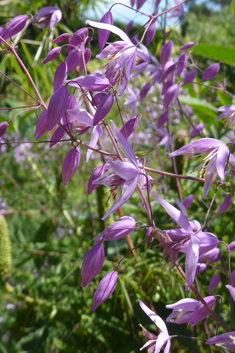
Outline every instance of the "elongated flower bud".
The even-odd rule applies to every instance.
[[[232,202],[232,196],[233,195],[230,194],[226,195],[224,199],[220,205],[219,207],[218,214],[219,215],[223,213],[231,206]]]
[[[193,327],[197,322],[201,321],[206,318],[206,317],[209,313],[209,312],[205,306],[200,302],[199,301],[194,309],[194,313],[190,321],[191,326]],[[203,298],[207,304],[212,310],[216,301],[216,297],[212,296],[208,296],[208,297]]]
[[[65,134],[65,131],[64,130],[60,125],[55,131],[53,134],[51,138],[50,147],[50,148],[52,147],[58,142],[62,139]]]
[[[177,75],[180,76],[186,64],[186,62],[187,56],[185,52],[184,52],[180,55],[177,65]]]
[[[81,51],[76,49],[72,49],[69,53],[66,59],[66,61],[68,69],[68,73],[72,72],[74,70],[81,64],[82,60],[82,56]]]
[[[47,110],[44,110],[41,114],[37,123],[36,129],[34,137],[35,139],[39,139],[40,138],[48,131],[47,126]]]
[[[51,61],[60,55],[60,54],[62,50],[62,48],[60,47],[56,47],[54,48],[49,52],[47,56],[43,61],[42,63],[44,64]]]
[[[97,289],[94,295],[92,311],[95,311],[98,306],[100,305],[111,296],[116,287],[118,277],[118,273],[115,271],[113,271],[105,276],[101,281],[99,284]]]
[[[107,41],[110,34],[110,31],[103,29],[99,29],[98,32],[99,47],[101,51],[103,49]],[[103,23],[109,24],[113,25],[113,17],[111,11],[107,11],[101,19],[100,22]]]
[[[99,165],[101,166],[96,167],[93,171],[89,179],[88,184],[88,194],[91,194],[92,191],[96,189],[99,185],[100,184],[93,184],[93,181],[97,179],[103,175],[105,170],[104,165]]]
[[[97,243],[99,244],[94,245],[86,254],[83,260],[81,272],[82,274],[82,283],[83,287],[87,286],[96,276],[101,270],[105,259],[104,247],[102,243]]]
[[[133,231],[135,227],[136,223],[134,219],[131,217],[125,216],[120,218],[120,221],[117,221],[112,224],[106,228],[103,232],[94,238],[92,239],[96,242],[104,241],[108,241],[120,239],[124,237]]]
[[[231,284],[234,288],[235,284],[235,269],[231,274],[230,279]]]
[[[1,33],[1,37],[4,39],[10,38],[18,33],[25,27],[28,16],[26,15],[21,15],[14,17],[6,26]]]
[[[8,127],[9,123],[5,121],[1,123],[0,124],[0,138],[4,135]]]
[[[186,210],[190,207],[194,199],[194,195],[193,194],[189,194],[191,195],[187,196],[183,202],[183,204]]]
[[[203,263],[201,263],[197,264],[197,266],[195,276],[196,277],[201,273],[207,268],[207,265]]]
[[[54,91],[54,92],[63,85],[67,77],[68,69],[66,61],[64,61],[58,66],[55,72],[53,85]]]
[[[176,109],[177,100],[179,91],[179,87],[178,84],[174,84],[168,89],[164,97],[164,108],[167,110],[172,100],[174,99],[174,108]]]
[[[195,78],[197,74],[197,70],[195,69],[192,70],[188,72],[187,73],[185,76],[182,86],[186,85],[187,84],[192,82]]]
[[[80,147],[78,146],[77,145],[76,150],[73,148],[71,148],[71,149],[66,156],[63,163],[62,170],[62,176],[64,184],[65,185],[67,185],[70,179],[72,178],[76,171],[78,167],[80,160]]]
[[[200,255],[198,261],[200,262],[211,261],[211,265],[212,264],[218,261],[221,257],[220,250],[218,248],[214,248],[214,249],[209,251],[205,253]]]
[[[47,124],[47,128],[49,132],[56,124],[58,124],[65,113],[67,109],[69,94],[68,88],[67,86],[63,86],[58,89],[55,92],[52,96],[49,102],[47,114],[48,119]]]
[[[68,33],[64,33],[62,34],[53,40],[53,43],[60,43],[60,42],[68,40],[70,38],[71,34]]]
[[[136,116],[132,118],[127,121],[124,125],[124,127],[122,127],[120,131],[121,131],[122,135],[127,138],[133,133],[136,128],[138,124],[138,117]],[[126,132],[126,136],[125,134]]]
[[[84,68],[84,62],[85,62],[85,66],[90,60],[91,58],[91,52],[90,48],[86,48],[85,50],[84,48],[84,61],[83,63],[83,59],[81,62],[79,67],[79,71],[82,71]]]
[[[156,22],[153,22],[150,26],[147,33],[146,38],[146,45],[148,46],[152,41],[155,35],[156,31]]]
[[[210,281],[209,288],[209,293],[211,296],[211,294],[218,286],[221,280],[220,275],[221,274],[216,274],[213,276],[212,277]]]
[[[74,45],[75,46],[81,45],[80,44],[85,42],[88,36],[88,29],[84,27],[76,31],[73,35],[69,43],[72,46],[68,46],[66,52],[70,52],[69,51],[74,49]]]
[[[143,5],[146,1],[147,0],[137,0],[137,10],[139,10]]]
[[[130,21],[127,25],[125,29],[125,33],[127,33],[132,29],[134,22],[132,21]]]
[[[203,81],[210,80],[214,78],[219,72],[220,68],[220,63],[214,63],[207,67],[207,68],[204,72],[201,79]]]
[[[190,41],[186,43],[181,47],[180,46],[179,50],[186,50],[192,47],[195,43],[196,42]]]
[[[112,93],[110,93],[101,99],[101,100],[97,108],[96,112],[94,116],[93,125],[95,126],[108,114],[111,109],[113,105],[114,99],[114,97]]]
[[[160,128],[161,128],[168,119],[169,113],[170,112],[166,111],[160,115],[158,121],[157,127]]]
[[[163,45],[160,56],[161,64],[161,65],[163,68],[170,57],[173,49],[173,42],[172,40]]]

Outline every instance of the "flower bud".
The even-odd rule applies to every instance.
[[[191,195],[187,196],[183,202],[183,204],[186,210],[190,207],[194,199],[194,195],[192,193]]]
[[[81,272],[82,274],[82,283],[83,287],[87,286],[96,276],[101,270],[105,259],[104,247],[102,243],[97,243],[99,244],[94,245],[86,254],[83,260]]]
[[[68,46],[67,50],[66,51],[67,53],[75,48],[73,47],[76,46],[77,46],[85,42],[88,36],[88,28],[85,28],[85,27],[76,31],[73,35],[69,43],[72,46]]]
[[[115,222],[109,226],[100,234],[94,238],[93,239],[96,243],[102,241],[108,241],[120,239],[126,236],[132,232],[135,228],[136,223],[134,219],[131,217],[125,216],[127,217],[121,217],[120,220]]]
[[[209,312],[205,306],[199,301],[195,307],[194,309],[194,313],[190,321],[191,326],[193,327],[197,322],[201,321],[206,318],[206,317],[209,313]],[[208,297],[203,298],[207,304],[212,310],[216,301],[216,297],[212,296],[208,296]]]
[[[231,274],[230,279],[231,284],[234,288],[235,284],[235,269]]]
[[[180,46],[179,50],[186,50],[192,47],[195,43],[196,42],[190,41],[186,43],[181,47]]]
[[[180,76],[186,64],[186,62],[187,56],[185,52],[184,52],[180,55],[177,65],[177,75]]]
[[[70,38],[71,34],[68,33],[64,33],[62,34],[53,40],[53,43],[60,43],[60,42],[68,40]]]
[[[5,26],[5,27],[2,32],[1,35],[2,38],[5,39],[9,38],[17,34],[18,33],[25,27],[28,16],[26,15],[20,15],[15,17]]]
[[[120,131],[124,137],[128,138],[135,130],[138,124],[138,117],[136,116],[132,118],[127,121],[121,129]]]
[[[222,202],[219,207],[218,214],[219,215],[223,213],[231,206],[232,202],[232,196],[231,194],[227,194]]]
[[[171,55],[173,48],[173,42],[172,40],[163,45],[160,56],[161,65],[163,68]]]
[[[231,242],[228,246],[230,251],[231,251],[235,250],[235,241]]]
[[[47,110],[44,110],[41,114],[37,123],[36,129],[34,137],[36,140],[40,138],[48,131],[47,126]]]
[[[202,133],[203,130],[205,126],[206,125],[201,123],[199,124],[198,124],[194,127],[196,128],[191,128],[190,131],[190,138],[189,138],[190,140]]]
[[[233,286],[229,285],[225,285],[225,287],[229,290],[230,294],[234,301],[235,301],[235,288]]]
[[[76,171],[78,167],[80,160],[80,149],[78,145],[76,148],[76,150],[73,148],[72,147],[66,156],[63,163],[62,170],[62,176],[64,184],[65,185],[67,185],[70,179],[72,178]]]
[[[198,263],[196,269],[195,277],[196,277],[201,273],[207,268],[207,265],[203,263]]]
[[[50,27],[50,30],[61,20],[62,16],[62,12],[59,7],[47,6],[42,8],[36,13],[36,14],[34,17],[33,24],[40,28],[44,29],[48,27]]]
[[[50,142],[51,140],[50,144],[50,148],[54,146],[54,145],[64,137],[65,133],[64,129],[60,126],[55,130],[55,131],[52,136]]]
[[[65,113],[67,109],[69,93],[68,88],[67,86],[63,86],[58,89],[55,92],[52,96],[49,102],[47,114],[48,119],[47,124],[47,128],[49,132],[56,124],[58,124]]]
[[[214,63],[207,67],[207,68],[204,72],[201,79],[203,81],[210,80],[214,78],[218,73],[220,69],[220,63]]]
[[[168,89],[164,97],[164,104],[163,104],[165,109],[169,109],[168,108],[172,100],[174,99],[174,108],[176,109],[177,100],[179,91],[179,86],[178,84],[174,84]]]
[[[211,296],[211,294],[218,286],[221,280],[220,275],[221,274],[216,274],[213,276],[212,277],[210,281],[209,288],[209,293]]]
[[[99,29],[98,31],[98,35],[99,47],[101,51],[104,47],[108,39],[110,32],[110,31],[103,29]],[[113,17],[111,11],[107,11],[101,19],[100,22],[103,23],[109,24],[113,25]]]
[[[116,287],[118,277],[118,273],[115,271],[113,271],[105,276],[101,281],[99,284],[97,289],[94,295],[92,311],[95,311],[98,306],[100,305],[111,296]]]
[[[192,82],[195,78],[197,74],[197,70],[195,69],[192,70],[188,72],[187,73],[185,76],[185,78],[184,78],[182,86],[186,85],[187,84]]]
[[[93,124],[94,126],[98,124],[109,112],[111,109],[113,105],[114,99],[114,97],[112,93],[108,93],[105,97],[102,98],[97,108],[96,112],[94,116]]]
[[[143,5],[146,1],[147,0],[137,0],[137,10],[139,10]]]
[[[89,179],[88,184],[88,194],[91,194],[92,191],[96,189],[99,185],[100,184],[93,184],[93,181],[97,179],[103,175],[105,170],[105,166],[103,165],[99,165],[101,166],[96,167],[93,171]]]
[[[211,261],[211,265],[212,264],[216,262],[220,259],[221,255],[220,254],[220,250],[217,248],[215,248],[207,252],[202,254],[199,256],[199,260],[198,261],[200,262]]]
[[[130,21],[127,25],[125,29],[125,33],[127,33],[132,29],[134,22],[132,21]]]
[[[81,51],[76,49],[71,49],[73,50],[70,50],[68,55],[66,59],[66,61],[68,68],[68,73],[72,72],[74,70],[81,64],[82,60],[82,55]]]
[[[8,127],[9,123],[5,121],[1,123],[0,124],[0,138],[4,135]]]
[[[66,62],[62,62],[57,68],[55,72],[53,85],[54,91],[54,92],[62,86],[63,86],[64,83],[67,77],[68,67],[67,69],[67,64]]]
[[[147,32],[146,39],[146,45],[148,46],[152,41],[155,35],[156,31],[156,23],[154,20],[150,26]]]
[[[47,56],[43,61],[42,63],[44,64],[51,61],[60,55],[60,54],[62,50],[62,48],[60,47],[56,47],[54,48],[49,52]]]

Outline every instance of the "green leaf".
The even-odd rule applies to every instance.
[[[186,104],[193,107],[194,109],[194,113],[198,115],[206,124],[210,125],[214,123],[214,119],[218,116],[217,115],[215,111],[216,107],[213,104],[209,103],[197,98],[189,97],[184,96],[180,95],[179,98],[180,103]]]
[[[142,156],[149,154],[149,153],[153,151],[150,149],[149,150],[141,151],[136,152],[136,155],[141,157]]]
[[[216,61],[222,61],[227,64],[230,65],[235,66],[235,48],[227,46],[210,44],[206,43],[200,43],[202,44],[198,44],[193,50],[193,53],[196,54],[203,56]]]
[[[234,18],[235,18],[235,0],[232,0],[231,4],[230,5],[230,13],[233,14]]]

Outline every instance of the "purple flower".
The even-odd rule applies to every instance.
[[[99,47],[101,51],[104,47],[106,43],[110,33],[110,31],[103,29],[99,29],[99,37],[98,35]],[[113,25],[113,17],[111,11],[107,11],[101,19],[100,22],[103,23],[109,24]]]
[[[76,149],[72,148],[70,150],[66,156],[63,163],[62,168],[62,176],[64,184],[65,185],[67,185],[70,179],[72,178],[76,171],[78,167],[80,160],[80,155],[81,155],[79,146],[77,146]]]
[[[179,94],[179,85],[177,84],[173,84],[175,85],[170,86],[166,92],[164,96],[164,101],[163,105],[166,110],[167,110],[172,100],[174,100],[174,106],[175,110],[176,110],[178,94]]]
[[[120,221],[117,221],[112,224],[106,228],[103,232],[94,238],[92,239],[96,242],[107,241],[120,239],[126,236],[132,232],[135,228],[136,223],[134,219],[131,217],[125,216],[120,218]]]
[[[185,146],[169,154],[170,157],[175,156],[186,154],[187,155],[195,154],[196,153],[201,155],[207,153],[209,154],[204,158],[203,162],[199,166],[199,176],[205,175],[204,196],[206,196],[217,175],[219,175],[221,181],[224,182],[225,173],[225,169],[229,152],[228,148],[225,143],[219,140],[214,139],[210,138],[203,138],[196,141],[192,142]]]
[[[159,240],[164,247],[163,255],[166,256],[168,253],[173,263],[177,260],[178,254],[180,252],[186,253],[185,268],[186,276],[185,281],[187,291],[192,283],[193,283],[195,276],[199,255],[213,249],[217,246],[219,241],[214,234],[200,231],[201,225],[196,221],[189,222],[186,211],[183,205],[178,201],[179,205],[183,212],[180,211],[158,195],[156,192],[153,192],[156,199],[165,209],[170,216],[181,228],[177,229],[162,231],[158,231],[157,233]]]
[[[221,274],[216,274],[213,276],[212,277],[210,281],[209,288],[209,294],[211,294],[218,286],[221,280],[220,275]]]
[[[147,348],[147,351],[150,353],[154,351],[155,348],[155,352],[160,352],[161,348],[165,345],[164,352],[165,353],[170,353],[171,341],[170,342],[171,337],[170,337],[166,326],[164,322],[161,318],[160,316],[159,316],[151,310],[139,299],[136,300],[139,302],[141,308],[146,314],[154,323],[160,331],[160,335],[156,336],[148,331],[141,325],[143,332],[144,335],[148,340],[141,349]]]
[[[182,86],[186,85],[187,84],[192,82],[195,78],[197,74],[197,70],[195,69],[192,70],[188,72],[187,73],[185,76],[185,78],[184,78]]]
[[[204,72],[201,79],[203,81],[210,80],[214,78],[218,73],[220,69],[220,63],[214,63],[207,67],[207,68]]]
[[[63,86],[64,83],[67,77],[68,69],[67,64],[66,62],[62,62],[57,68],[54,75],[54,80],[53,84],[54,92],[62,86]]]
[[[218,211],[218,215],[222,214],[223,213],[231,206],[232,202],[232,196],[231,194],[227,194],[222,202],[219,207]]]
[[[92,136],[90,141],[89,146],[94,147],[96,146],[99,138],[102,132],[102,127],[99,125],[98,125],[94,127],[92,132]],[[87,152],[86,158],[86,162],[88,162],[91,155],[93,151],[92,149],[88,149]]]
[[[71,86],[78,87],[80,86],[83,90],[92,91],[101,91],[105,89],[109,86],[110,86],[110,83],[108,79],[99,73],[92,73],[92,74],[85,76],[78,77],[77,79],[68,81],[68,84]]]
[[[103,97],[98,105],[97,109],[94,116],[93,124],[94,126],[98,124],[110,111],[113,105],[114,99],[114,97],[112,93],[109,93]]]
[[[62,12],[58,7],[48,6],[46,7],[44,7],[39,10],[34,17],[33,24],[40,28],[45,29],[46,27],[50,27],[50,31],[62,18]]]
[[[215,248],[207,252],[200,255],[199,258],[199,262],[211,261],[211,265],[212,264],[216,262],[220,260],[219,259],[221,258],[220,250],[217,248]]]
[[[127,202],[134,192],[138,182],[140,172],[137,160],[134,151],[129,143],[123,135],[118,129],[112,120],[113,129],[119,142],[125,150],[128,160],[122,161],[118,159],[113,161],[114,160],[109,160],[106,164],[106,169],[108,169],[102,176],[95,180],[93,180],[93,184],[102,184],[111,187],[122,187],[123,192],[119,199],[111,206],[102,219],[103,220],[107,218],[108,216],[119,208],[125,203]]]
[[[37,139],[41,138],[47,131],[48,133],[47,124],[47,110],[44,110],[41,114],[37,123],[36,129],[35,133],[34,138]]]
[[[0,123],[0,138],[4,135],[8,127],[9,123],[7,121],[3,121],[5,122]]]
[[[231,285],[225,285],[225,287],[229,290],[230,294],[234,301],[235,301],[235,288]]]
[[[183,15],[184,13],[184,11],[183,4],[180,4],[179,6],[175,8],[171,11],[171,15],[167,17],[170,18],[179,17]],[[180,3],[182,1],[180,0],[175,0],[175,3],[176,5]]]
[[[225,126],[227,126],[234,130],[235,126],[235,105],[228,105],[226,106],[222,106],[216,110],[220,112],[222,111],[224,113],[222,113],[215,119],[218,120],[224,118],[226,119],[226,123]]]
[[[50,148],[52,147],[59,141],[63,138],[65,134],[65,131],[60,125],[55,131],[52,136],[50,142],[51,140],[50,144]]]
[[[168,322],[173,322],[179,324],[185,323],[188,322],[190,323],[192,327],[197,323],[202,320],[206,318],[206,317],[209,313],[208,309],[204,306],[202,302],[190,298],[186,298],[181,300],[174,304],[166,305],[166,308],[175,310],[173,312],[167,319]],[[209,296],[202,299],[207,303],[207,304],[212,310],[216,300],[217,299],[213,296]]]
[[[54,48],[49,52],[47,56],[43,61],[42,63],[44,64],[51,61],[60,55],[60,54],[62,50],[62,48],[60,47],[56,47]]]
[[[148,30],[146,37],[146,45],[148,46],[152,41],[155,35],[156,31],[156,22],[154,22],[156,21],[152,22]]]
[[[171,55],[173,48],[173,42],[172,40],[163,45],[160,56],[160,59],[162,68],[164,68],[165,65],[169,59]]]
[[[229,332],[222,334],[218,336],[213,337],[205,342],[208,344],[213,344],[217,345],[217,343],[220,347],[220,345],[226,349],[230,350],[234,352],[235,350],[235,331],[230,331],[232,332]]]
[[[194,129],[194,127],[190,129],[189,134],[190,132],[190,138],[189,138],[190,140],[194,138],[200,134],[201,134],[205,126],[205,124],[199,123],[201,124],[197,124],[195,127]]]
[[[0,34],[3,39],[6,39],[11,37],[17,34],[18,33],[25,27],[28,17],[27,15],[20,15],[15,17],[11,20],[7,24],[4,29],[3,28]],[[0,45],[1,43],[3,41],[0,41]]]
[[[68,104],[69,94],[68,87],[66,86],[62,86],[55,91],[51,98],[49,102],[47,114],[47,128],[49,132],[56,124],[58,124],[65,113],[67,109]]]
[[[105,276],[101,281],[98,286],[93,299],[93,304],[92,311],[95,311],[97,307],[110,297],[114,290],[115,290],[118,278],[118,273],[115,271],[113,271]]]
[[[180,76],[182,72],[185,67],[187,58],[187,56],[185,52],[184,52],[180,55],[177,65],[177,75]]]
[[[107,58],[110,60],[107,66],[105,75],[108,77],[112,85],[118,84],[120,87],[120,96],[124,92],[135,65],[137,50],[136,46],[133,44],[125,32],[113,25],[104,23],[96,22],[87,20],[86,23],[93,27],[101,29],[110,31],[113,33],[118,35],[123,41],[118,41],[108,45],[97,57],[101,59]]]
[[[192,47],[195,43],[196,42],[190,41],[186,43],[181,47],[180,46],[179,50],[186,50]]]
[[[101,270],[103,266],[105,255],[104,251],[104,247],[102,243],[97,243],[99,244],[94,245],[86,254],[83,260],[81,272],[82,274],[82,283],[83,287],[87,286],[96,276]]]
[[[138,124],[138,116],[136,116],[132,118],[127,121],[121,129],[120,131],[126,139],[127,138],[135,131],[135,130]]]

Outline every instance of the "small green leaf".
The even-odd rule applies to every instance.
[[[230,7],[230,13],[233,14],[233,15],[235,19],[235,0],[232,0]]]
[[[150,153],[151,152],[153,151],[150,149],[149,150],[141,151],[136,152],[136,155],[141,157],[146,155]]]
[[[216,61],[222,61],[227,64],[230,65],[235,66],[235,48],[233,47],[226,46],[222,45],[217,45],[206,43],[200,43],[193,49],[193,53],[196,54],[203,56]]]

